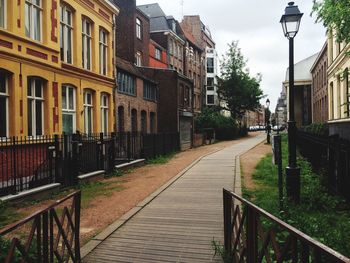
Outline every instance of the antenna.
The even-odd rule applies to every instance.
[[[180,0],[180,2],[182,10],[181,11],[182,13],[181,14],[183,19],[184,15],[184,0]]]

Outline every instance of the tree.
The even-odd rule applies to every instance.
[[[229,49],[223,58],[221,64],[221,75],[218,79],[218,91],[219,99],[224,101],[225,106],[221,105],[223,109],[230,111],[232,117],[239,122],[240,122],[246,111],[254,111],[260,108],[260,99],[264,97],[263,92],[260,88],[261,76],[260,74],[254,77],[250,77],[249,71],[246,66],[246,61],[242,55],[241,50],[238,46],[238,42],[236,40],[229,45]]]
[[[313,13],[316,13],[317,17],[316,22],[323,22],[324,26],[329,29],[333,30],[338,33],[336,35],[337,37],[337,41],[340,42],[344,41],[348,43],[350,42],[350,0],[314,0],[313,9]]]

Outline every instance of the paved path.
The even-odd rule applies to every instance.
[[[212,245],[212,239],[223,243],[222,187],[232,190],[235,184],[236,190],[240,191],[239,155],[245,152],[264,140],[265,135],[263,134],[204,157],[188,170],[172,184],[158,195],[134,216],[105,239],[99,242],[95,249],[86,256],[83,261],[92,263],[105,262],[200,262],[220,262],[218,257],[213,258],[214,252]]]

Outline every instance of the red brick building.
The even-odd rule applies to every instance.
[[[328,61],[327,50],[327,43],[325,43],[314,64],[311,69],[312,77],[312,123],[326,123],[328,120],[328,106],[327,73],[327,66]]]
[[[165,69],[168,67],[167,64],[167,51],[161,46],[151,39],[150,41],[149,48],[149,67],[156,68],[161,68]]]

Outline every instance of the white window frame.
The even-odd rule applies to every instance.
[[[0,13],[0,17],[4,18],[3,19],[3,25],[0,24],[0,28],[6,29],[7,25],[7,0],[0,0],[0,4],[4,5],[3,6],[3,13]]]
[[[72,64],[73,62],[73,29],[74,31],[73,24],[73,11],[67,6],[63,4],[61,4],[60,9],[61,19],[60,17],[61,33],[60,31],[61,36],[61,40],[60,42],[62,55],[61,53],[61,60],[67,63]],[[68,20],[66,14],[67,12],[70,13],[71,19],[71,24],[68,23]],[[68,55],[68,48],[70,45],[70,51],[71,53],[70,60],[69,62]],[[70,36],[70,42],[68,39],[69,34]],[[63,43],[63,47],[62,46]],[[63,52],[62,51],[63,48]]]
[[[38,5],[32,2],[36,0],[25,0],[25,5],[26,7],[28,6],[29,13],[26,13],[26,8],[25,9],[25,30],[26,36],[34,40],[38,41],[42,41],[42,15],[43,11],[42,4],[42,0],[38,0],[40,1],[40,4]],[[35,35],[33,23],[34,19],[33,20],[34,14],[34,10],[37,10],[39,13],[39,40]],[[29,36],[26,30],[27,25],[29,28]],[[26,24],[29,23],[28,25]]]
[[[136,51],[135,58],[135,65],[141,67],[142,65],[142,53],[138,51],[137,53]]]
[[[161,56],[162,52],[159,48],[155,47],[155,57],[157,60],[161,60]]]
[[[99,34],[99,49],[100,67],[100,74],[104,75],[106,76],[108,72],[108,32],[105,30],[101,28]]]
[[[108,118],[109,112],[109,98],[108,94],[103,93],[101,96],[101,106],[100,104],[101,110],[101,132],[105,135],[109,134],[108,133],[108,129],[109,117]]]
[[[136,37],[141,40],[142,38],[142,21],[138,18],[136,18]]]
[[[9,94],[8,87],[9,79],[7,74],[5,73],[4,72],[5,84],[5,92],[1,92],[0,90],[0,97],[5,97],[5,101],[6,107],[5,105],[6,111],[6,117],[5,115],[6,121],[6,132],[5,137],[1,137],[0,135],[0,139],[3,138],[5,138],[9,136]]]
[[[92,29],[93,25],[91,21],[83,16],[82,21],[82,66],[84,69],[91,70],[92,68]],[[89,33],[87,29],[87,28],[89,28]],[[90,49],[87,48],[89,45]]]
[[[84,93],[84,105],[83,103],[84,109],[84,130],[86,134],[90,134],[93,133],[93,114],[94,110],[93,101],[93,92],[90,90],[86,90]],[[86,95],[90,94],[91,96],[91,103],[88,103],[87,98],[88,96]],[[86,111],[91,110],[91,117],[89,121],[89,119],[88,112]],[[89,127],[88,122],[90,121],[91,123],[91,131],[89,131]]]
[[[32,95],[28,95],[28,89],[27,92],[27,99],[28,107],[30,103],[31,104],[32,118],[32,127],[29,127],[29,115],[27,120],[28,124],[28,135],[29,133],[29,129],[31,129],[31,136],[33,137],[40,136],[44,135],[44,121],[45,123],[44,114],[45,109],[44,106],[44,87],[43,89],[44,84],[42,79],[39,79],[34,77],[32,78],[28,78],[28,80],[30,87],[30,94]],[[42,134],[37,134],[36,119],[36,110],[35,106],[37,101],[40,101],[42,105],[41,104],[42,109],[41,116],[42,120],[42,124],[41,131],[42,129]],[[35,93],[35,81],[37,80],[41,81],[41,97],[37,97]],[[27,89],[29,88],[28,86]]]
[[[76,131],[76,88],[72,86],[68,85],[62,85],[62,94],[64,88],[66,91],[66,108],[63,107],[63,97],[61,94],[62,98],[62,116],[65,115],[71,115],[73,118],[73,127],[72,125],[73,133]],[[73,109],[69,108],[69,90],[73,90]],[[62,126],[63,128],[63,124],[62,122]]]

